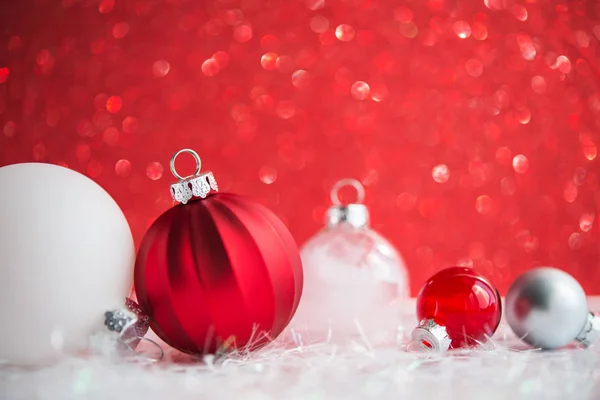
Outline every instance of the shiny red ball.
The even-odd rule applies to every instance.
[[[151,226],[142,241],[135,264],[135,289],[139,303],[151,319],[151,329],[170,346],[187,353],[202,354],[245,347],[255,349],[277,337],[286,326],[296,310],[302,290],[302,268],[297,246],[285,225],[267,208],[243,197],[231,194],[215,194],[204,199],[173,207],[160,216]]]
[[[501,300],[498,292],[489,280],[475,270],[464,267],[452,267],[443,270],[430,277],[421,289],[417,298],[417,316],[420,321],[426,319],[433,319],[436,323],[445,327],[452,342],[450,346],[454,348],[474,345],[484,342],[494,334],[500,322],[501,316]]]

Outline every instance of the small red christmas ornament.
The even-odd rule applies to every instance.
[[[475,270],[464,267],[453,267],[442,270],[429,278],[420,291],[417,298],[417,316],[419,323],[412,334],[412,339],[436,350],[444,351],[451,347],[455,348],[475,345],[484,342],[494,334],[500,322],[501,316],[501,300],[497,290],[488,279]]]
[[[185,149],[176,153],[171,160],[171,171],[180,181],[170,186],[173,199],[180,203],[162,214],[151,226],[142,241],[135,265],[135,287],[138,300],[143,310],[151,318],[150,325],[154,332],[169,345],[181,351],[193,354],[213,353],[246,346],[250,349],[258,348],[277,337],[289,322],[296,310],[302,290],[302,268],[297,246],[285,225],[266,207],[238,195],[214,193],[218,188],[212,172],[200,173],[201,160],[193,150]],[[197,164],[195,175],[184,178],[177,174],[174,164],[176,157],[183,152],[193,155]]]

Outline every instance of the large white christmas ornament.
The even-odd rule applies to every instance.
[[[23,163],[0,168],[0,320],[2,324],[0,331],[0,359],[16,364],[38,364],[50,361],[62,353],[74,354],[87,348],[92,333],[104,330],[104,313],[108,310],[121,308],[131,288],[134,257],[134,245],[129,226],[121,210],[108,193],[97,184],[80,173],[55,165],[36,163]]]
[[[340,341],[365,335],[370,342],[394,339],[397,332],[399,302],[408,296],[408,277],[403,259],[389,242],[369,227],[369,211],[363,203],[364,189],[360,183],[353,179],[344,179],[335,184],[331,192],[333,206],[328,209],[326,216],[326,227],[309,240],[301,249],[304,274],[304,287],[298,310],[290,325],[304,342],[327,340]],[[338,190],[347,185],[355,187],[359,196],[355,203],[342,205],[338,196]]]

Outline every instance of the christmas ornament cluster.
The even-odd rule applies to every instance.
[[[37,163],[18,164],[0,168],[0,187],[19,187],[18,196],[7,190],[0,195],[0,319],[11,322],[0,332],[0,358],[14,364],[30,365],[51,362],[63,354],[82,355],[88,351],[91,337],[98,332],[113,334],[120,349],[131,354],[142,340],[159,347],[159,360],[164,353],[160,345],[145,336],[149,328],[170,347],[190,355],[227,354],[235,350],[254,351],[272,342],[287,328],[300,343],[341,342],[366,334],[377,343],[405,345],[397,336],[400,307],[408,297],[408,268],[394,246],[372,229],[361,183],[353,179],[343,179],[333,186],[324,228],[299,249],[287,227],[272,211],[257,202],[235,194],[220,193],[215,175],[209,171],[202,172],[200,156],[191,149],[183,149],[174,154],[169,165],[177,180],[170,188],[175,205],[162,214],[148,229],[135,256],[129,225],[116,203],[99,185],[79,173],[59,166]],[[579,283],[565,272],[552,268],[536,268],[519,276],[509,289],[503,310],[501,297],[491,281],[479,272],[464,266],[443,269],[427,280],[418,294],[416,305],[417,324],[405,349],[439,351],[483,344],[493,336],[500,323],[503,311],[514,334],[535,348],[555,349],[577,341],[588,347],[600,333],[600,319],[588,310],[584,291]],[[193,175],[179,175],[174,164],[181,154],[190,154],[197,163]],[[357,195],[355,202],[343,203],[338,193],[346,187],[355,188]],[[133,282],[137,303],[128,298]]]

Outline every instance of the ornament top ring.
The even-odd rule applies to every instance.
[[[331,190],[331,200],[333,204],[328,210],[326,216],[326,223],[328,228],[332,229],[336,226],[341,223],[349,224],[355,228],[364,228],[368,226],[369,222],[369,213],[367,208],[363,203],[365,196],[365,191],[363,186],[357,179],[347,178],[339,181],[334,184]],[[356,189],[357,195],[355,202],[343,204],[339,198],[339,193],[340,189],[347,186],[351,186]]]
[[[193,156],[196,162],[196,169],[193,175],[198,175],[201,170],[201,160],[198,154],[194,151],[190,149],[182,149],[174,153],[170,161],[170,168],[171,172],[176,178],[180,180],[185,180],[191,176],[183,177],[177,173],[175,166],[176,159],[179,155],[183,153],[187,153]]]
[[[174,154],[170,161],[170,169],[173,174],[180,181],[171,185],[171,197],[177,202],[185,204],[193,197],[205,198],[210,192],[210,190],[218,191],[218,185],[211,170],[201,174],[201,160],[198,154],[194,151],[190,149],[181,149]],[[175,160],[181,153],[187,153],[192,155],[196,161],[196,169],[194,174],[183,178],[175,169]]]
[[[342,204],[339,198],[338,194],[341,188],[348,186],[351,186],[355,188],[357,192],[357,197],[355,203],[363,203],[365,196],[365,192],[364,188],[358,180],[350,178],[346,178],[339,181],[335,183],[331,190],[331,199],[332,203],[336,206],[341,206]]]

